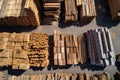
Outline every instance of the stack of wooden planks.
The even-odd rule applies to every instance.
[[[78,48],[77,41],[77,36],[75,35],[66,35],[65,38],[65,42],[66,56],[66,60],[67,64],[78,64],[77,51],[77,46]]]
[[[27,75],[13,76],[8,77],[8,79],[6,80],[112,80],[111,77],[111,75],[109,73],[105,72],[104,73],[96,74],[90,75],[92,74],[86,73],[59,73],[47,74],[43,74],[31,75]]]
[[[95,4],[94,0],[76,0],[77,7],[78,6],[80,6],[80,12],[79,10],[80,14],[80,21],[83,22],[90,22],[96,15]]]
[[[77,8],[75,4],[75,0],[64,0],[65,2],[65,20],[66,22],[71,21],[77,21],[78,19],[78,13]]]
[[[28,52],[27,51],[23,51],[19,49],[15,49],[17,50],[14,50],[13,57],[12,65],[12,69],[18,69],[25,70],[29,69],[30,66],[29,65]]]
[[[107,28],[98,28],[100,29],[90,30],[86,33],[87,39],[88,51],[90,60],[92,65],[97,65],[101,66],[110,65],[115,65],[115,56],[113,46],[111,37],[110,32]]]
[[[60,9],[61,5],[60,1],[55,1],[45,0],[43,5],[44,9],[44,22],[48,23],[52,23],[54,21],[58,21],[60,13]]]
[[[111,16],[112,20],[118,20],[119,19],[120,21],[120,0],[108,0],[108,3],[110,8]]]
[[[86,47],[86,39],[84,33],[82,36],[81,34],[78,38],[77,36],[78,46],[78,53],[77,54],[79,63],[82,64],[87,62],[87,58]]]
[[[39,0],[0,0],[0,26],[24,26],[22,27],[27,26],[31,26],[35,27],[39,25],[40,23],[40,18],[39,11],[40,7]]]
[[[37,67],[44,67],[48,66],[49,62],[48,57],[49,56],[48,53],[48,35],[47,34],[37,33],[32,33],[30,36],[29,40],[30,40],[29,44],[30,50],[30,52],[28,56],[29,58],[30,66]]]
[[[66,65],[65,51],[64,39],[64,35],[60,34],[60,31],[59,30],[55,30],[54,33],[54,65],[58,65],[63,66],[61,65]]]

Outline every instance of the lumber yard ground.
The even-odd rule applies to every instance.
[[[63,34],[74,34],[79,35],[85,32],[90,29],[94,29],[99,27],[108,27],[110,29],[112,37],[115,53],[116,55],[119,54],[120,46],[120,23],[119,23],[120,21],[110,21],[108,4],[106,4],[105,0],[95,0],[96,5],[97,17],[94,19],[89,23],[73,23],[63,24],[62,22],[59,24],[55,23],[52,25],[42,25],[36,28],[37,29],[27,28],[29,29],[25,28],[23,29],[19,28],[21,29],[11,28],[13,29],[9,28],[3,28],[5,29],[1,28],[0,30],[1,32],[6,31],[13,32],[17,30],[17,32],[29,33],[32,32],[38,32],[49,33],[47,34],[52,35],[55,29],[59,29]],[[35,69],[37,68],[33,69],[30,69],[26,71],[20,71],[12,70],[9,68],[4,68],[0,69],[2,72],[3,70],[4,75],[10,75],[14,74],[18,75],[23,74],[33,74],[46,73],[63,72],[68,73],[66,72],[78,73],[82,73],[86,72],[93,73],[97,73],[105,71],[108,72],[113,75],[119,70],[116,63],[116,66],[108,66],[104,68],[100,67],[90,66],[89,64],[85,64],[83,65],[79,65],[75,66],[75,65],[64,67],[58,67],[60,68],[53,67],[49,67],[51,66],[41,69],[42,68]]]

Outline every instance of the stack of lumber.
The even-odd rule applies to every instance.
[[[28,55],[27,51],[23,51],[19,49],[15,49],[17,50],[14,50],[13,57],[13,62],[12,60],[13,64],[12,65],[12,69],[20,69],[25,70],[29,69],[29,62]]]
[[[77,6],[81,6],[80,9],[80,21],[83,22],[90,22],[96,15],[95,4],[94,0],[76,0],[76,2]]]
[[[78,64],[77,50],[78,45],[77,44],[77,39],[76,35],[66,35],[65,38],[65,42],[66,56],[66,60],[67,64]]]
[[[91,75],[92,74],[86,73],[60,73],[46,74],[31,75],[24,75],[16,76],[12,76],[8,77],[8,80],[111,80],[111,77],[109,73],[105,72],[104,73]]]
[[[110,8],[111,16],[112,20],[115,20],[120,19],[120,0],[108,0],[108,3]]]
[[[77,54],[79,63],[81,64],[86,63],[87,59],[86,46],[86,39],[84,34],[82,35],[81,35],[77,38],[78,44],[78,53]]]
[[[48,57],[49,56],[48,53],[48,46],[49,48],[48,43],[48,35],[47,34],[37,33],[34,33],[30,34],[30,36],[29,40],[30,40],[29,44],[30,52],[28,56],[29,58],[30,66],[37,67],[43,67],[48,66],[49,62]]]
[[[92,65],[106,66],[107,65],[115,65],[115,56],[113,46],[111,37],[110,32],[107,28],[98,28],[100,29],[90,30],[86,33],[87,39],[88,51],[90,60]]]
[[[39,17],[40,19],[39,13],[39,9],[37,8],[40,8],[39,0],[0,0],[0,26],[33,26],[35,27],[39,25],[40,23]]]
[[[60,34],[60,31],[56,30],[54,32],[54,65],[58,65],[63,66],[61,65],[66,65],[65,51],[64,39],[64,35]]]
[[[58,21],[60,13],[60,9],[61,5],[60,1],[53,1],[47,0],[43,2],[45,3],[43,5],[44,9],[44,22],[50,23],[54,21]]]
[[[0,36],[0,67],[12,65],[12,50],[7,49],[7,44],[10,34],[8,33],[1,33]]]
[[[75,0],[64,0],[65,2],[65,20],[66,22],[71,21],[77,21],[78,19],[78,14],[77,9],[75,4]]]

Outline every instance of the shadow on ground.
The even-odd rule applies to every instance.
[[[95,0],[95,5],[97,17],[96,15],[96,22],[98,26],[106,27],[111,28],[112,26],[116,26],[120,21],[119,20],[117,21],[112,21],[111,18],[110,11],[108,3],[108,0]]]
[[[30,27],[32,26],[24,27],[20,27],[14,26],[16,27],[11,27],[3,26],[5,27],[0,26],[0,32],[19,32],[17,33],[24,32],[28,32],[37,28],[38,27]]]

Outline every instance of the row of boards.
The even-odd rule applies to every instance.
[[[54,32],[53,39],[53,43],[50,44],[51,40],[47,34],[41,33],[33,33],[29,34],[17,33],[0,33],[0,66],[11,66],[12,64],[12,69],[29,69],[30,66],[35,67],[44,67],[48,66],[54,59],[54,65],[64,66],[68,65],[79,64],[87,63],[89,60],[90,58],[90,64],[100,66],[115,65],[115,56],[111,38],[109,30],[105,28],[99,28],[101,29],[91,30],[79,36],[73,35],[64,35],[59,32],[61,31],[55,30]]]

